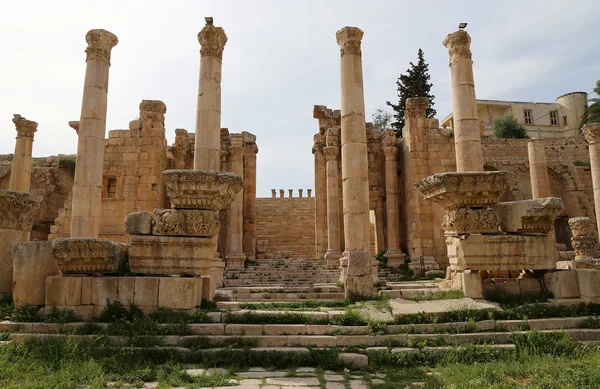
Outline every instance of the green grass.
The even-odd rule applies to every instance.
[[[323,324],[312,318],[311,315],[297,312],[290,312],[267,314],[256,314],[252,312],[248,312],[239,316],[227,315],[226,322],[232,324]]]
[[[524,305],[524,304],[541,303],[546,302],[553,297],[551,292],[544,291],[537,293],[510,294],[503,289],[497,288],[489,288],[484,294],[485,299],[494,302],[499,303],[502,308],[512,308]]]
[[[348,300],[340,301],[329,301],[307,300],[306,301],[296,302],[281,302],[265,303],[261,302],[257,303],[241,303],[239,306],[240,309],[257,310],[282,310],[280,311],[289,310],[306,310],[304,311],[319,310],[322,308],[331,308],[346,307],[351,304]]]
[[[432,293],[405,298],[406,300],[419,301],[441,300],[450,299],[460,299],[465,297],[463,292],[460,290],[441,290]]]

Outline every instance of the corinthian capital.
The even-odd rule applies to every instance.
[[[386,161],[387,160],[391,160],[395,161],[397,157],[398,152],[398,148],[394,146],[390,146],[388,147],[384,147],[384,152]]]
[[[412,117],[425,117],[425,114],[430,105],[428,98],[424,97],[417,97],[411,98],[406,99],[405,118]]]
[[[230,147],[229,149],[229,153],[230,161],[235,162],[237,162],[242,161],[245,151],[244,147]]]
[[[323,151],[328,162],[329,161],[335,161],[337,158],[339,154],[339,148],[334,146],[327,146],[329,147],[324,147]]]
[[[216,27],[212,24],[208,24],[198,33],[198,39],[201,46],[201,51],[200,49],[201,56],[213,56],[222,59],[222,55],[225,45],[227,41],[227,37],[222,27]]]
[[[471,59],[472,55],[470,49],[471,39],[469,35],[466,31],[456,31],[456,32],[449,34],[443,42],[443,45],[449,50],[450,60],[452,61],[457,58],[462,58]]]
[[[15,124],[17,132],[19,137],[26,137],[33,138],[36,131],[37,131],[38,123],[33,121],[28,120],[18,114],[13,114],[13,123]]]
[[[89,44],[85,51],[87,54],[87,60],[94,59],[100,59],[110,63],[111,49],[118,44],[118,38],[112,33],[102,29],[95,29],[89,31],[86,36],[86,42]]]
[[[340,53],[342,57],[347,54],[352,54],[361,56],[361,42],[364,32],[360,29],[356,27],[349,27],[347,26],[336,32],[336,36],[337,42],[340,47]]]
[[[583,133],[585,138],[588,143],[588,144],[592,144],[600,142],[600,123],[591,123],[583,126]]]

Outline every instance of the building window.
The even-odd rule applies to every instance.
[[[563,116],[563,126],[567,126],[567,116]]]
[[[550,114],[550,121],[552,126],[558,126],[558,115],[557,111],[551,111]]]
[[[104,198],[116,198],[117,186],[117,179],[114,177],[104,177],[103,179],[102,196]]]
[[[530,110],[524,110],[524,115],[525,121],[524,119],[525,124],[530,125],[532,124],[532,111]]]

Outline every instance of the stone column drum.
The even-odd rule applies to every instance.
[[[208,22],[198,35],[198,39],[201,46],[200,55],[201,53],[197,107],[196,130],[194,157],[194,169],[220,171],[220,147],[221,109],[221,82],[222,56],[227,37],[222,27],[215,27],[212,22]]]
[[[539,139],[532,139],[527,142],[528,148],[528,156],[530,168],[530,175],[532,194],[532,199],[546,198],[551,196],[550,189],[545,151],[545,146],[543,141]]]
[[[583,132],[589,146],[590,163],[594,196],[594,201],[596,216],[597,232],[600,232],[600,123],[594,123],[590,124],[583,125]]]
[[[101,191],[103,171],[107,106],[108,81],[111,51],[118,42],[116,35],[101,29],[96,29],[88,31],[86,38],[88,45],[86,49],[87,59],[80,123],[79,124],[77,157],[73,190],[72,218],[71,223],[71,237],[98,237],[100,227],[101,207]]]
[[[17,133],[14,156],[12,164],[9,186],[9,191],[29,192],[30,188],[30,181],[32,161],[32,151],[34,134],[37,130],[38,125],[36,122],[28,120],[15,113],[13,121],[16,127]]]
[[[442,45],[449,49],[451,77],[454,130],[454,135],[456,151],[456,160],[457,172],[483,171],[483,162],[480,131],[474,83],[472,54],[470,50],[471,39],[466,31],[457,31],[447,36]]]
[[[327,260],[326,267],[334,269],[339,267],[339,260],[342,256],[341,250],[340,231],[340,216],[339,201],[340,195],[339,191],[338,164],[337,160],[339,155],[339,149],[337,140],[338,136],[333,134],[328,134],[327,139],[327,147],[323,149],[327,162],[327,223],[328,249],[325,255],[325,259]],[[339,134],[339,127],[337,131]]]
[[[244,195],[242,190],[235,194],[229,208],[230,213],[228,218],[227,235],[227,248],[226,259],[228,268],[243,268],[246,256],[242,249],[243,247],[243,199]],[[229,149],[232,173],[243,177],[243,158],[245,150],[243,144],[243,135],[231,134],[231,146]]]
[[[405,255],[400,249],[399,217],[398,190],[397,155],[399,150],[397,146],[398,140],[395,136],[392,130],[386,130],[383,144],[385,156],[385,179],[386,201],[387,231],[387,242],[388,244],[386,254],[389,266],[399,266],[403,264],[405,259]]]
[[[327,188],[326,159],[323,150],[326,143],[321,134],[314,135],[314,144],[312,151],[314,155],[315,193],[315,234],[316,258],[323,258],[327,250]]]
[[[365,116],[361,50],[361,40],[363,36],[363,31],[355,27],[344,27],[336,33],[337,42],[340,47],[341,61],[340,65],[341,77],[341,146],[345,247],[345,256],[348,260],[347,275],[345,285],[346,298],[352,295],[373,295],[372,266],[372,256],[370,250],[369,191],[367,146]]]
[[[256,258],[256,156],[258,149],[256,143],[246,143],[244,159],[244,186],[243,190],[244,194],[244,216],[243,221],[244,225],[243,230],[243,250],[247,258],[253,259]]]

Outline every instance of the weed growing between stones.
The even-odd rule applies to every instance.
[[[351,304],[348,300],[340,301],[329,301],[307,300],[306,301],[296,302],[278,302],[266,303],[262,302],[252,303],[241,303],[239,306],[240,309],[257,310],[278,310],[282,311],[289,310],[319,310],[322,308],[331,308],[346,307]]]
[[[550,298],[554,297],[552,293],[548,291],[542,291],[538,293],[532,293],[512,294],[507,292],[503,289],[497,288],[488,288],[484,294],[485,299],[494,302],[499,303],[503,309],[508,309],[513,308],[527,304],[540,303],[547,302]]]
[[[256,314],[252,312],[248,312],[241,315],[226,315],[226,322],[232,324],[327,324],[325,319],[325,321],[313,318],[311,315],[297,312],[288,312],[268,314]]]
[[[442,290],[427,294],[410,297],[406,297],[405,300],[420,301],[444,300],[449,299],[460,299],[465,297],[463,292],[460,290]]]

